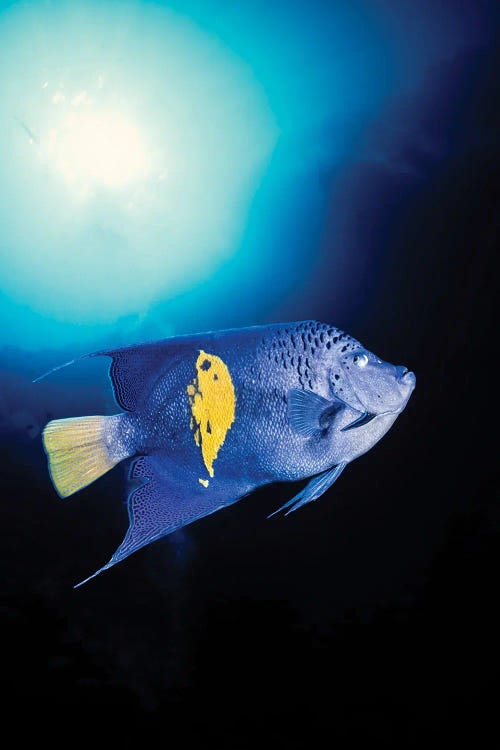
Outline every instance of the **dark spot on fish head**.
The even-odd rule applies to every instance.
[[[206,359],[205,359],[200,366],[202,370],[206,371],[210,369],[211,365],[211,364],[210,360]]]
[[[210,421],[207,421],[207,425],[206,430],[207,428],[207,433],[210,434],[212,433]]]
[[[218,380],[218,374],[215,373],[213,376],[213,380],[216,381]]]
[[[338,373],[335,373],[334,377],[336,381],[337,380],[338,381],[340,377]]]

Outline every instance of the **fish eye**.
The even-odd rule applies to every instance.
[[[353,363],[357,365],[360,368],[365,368],[368,363],[368,357],[365,353],[360,355],[355,355],[353,358]]]

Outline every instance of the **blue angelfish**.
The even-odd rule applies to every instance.
[[[322,323],[307,321],[184,336],[86,355],[111,357],[110,373],[115,399],[122,412],[111,416],[92,416],[49,421],[42,434],[52,481],[60,497],[67,497],[88,485],[123,460],[133,458],[130,469],[131,490],[128,499],[129,527],[124,539],[108,563],[94,575],[114,565],[142,547],[194,521],[230,505],[269,482],[311,479],[304,489],[275,512],[292,512],[321,496],[334,483],[347,464],[369,450],[387,432],[406,405],[415,386],[415,375],[404,367],[384,362],[345,332]]]

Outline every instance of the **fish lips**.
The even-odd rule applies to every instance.
[[[415,387],[416,383],[416,377],[414,372],[404,368],[402,373],[400,377],[401,382],[407,387],[411,388],[411,392]]]
[[[397,375],[397,383],[400,391],[404,399],[400,409],[401,410],[405,407],[416,385],[416,377],[414,372],[405,367],[399,366],[396,367]]]

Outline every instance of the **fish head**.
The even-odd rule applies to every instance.
[[[415,374],[403,366],[394,365],[384,361],[357,342],[354,342],[342,348],[338,355],[336,365],[333,369],[331,382],[334,395],[352,408],[366,414],[377,416],[387,414],[399,414],[405,407],[415,387],[416,379]]]

